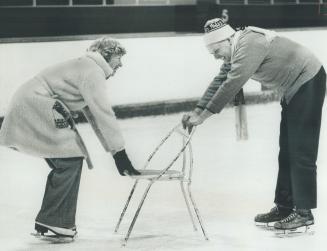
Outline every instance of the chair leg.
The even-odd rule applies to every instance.
[[[127,210],[128,206],[136,188],[136,186],[138,182],[138,180],[136,180],[132,188],[129,196],[126,202],[122,212],[118,221],[116,225],[115,230],[114,232],[117,233],[122,220]]]
[[[145,191],[140,202],[137,210],[131,223],[127,233],[124,239],[123,246],[126,246],[128,240],[132,231],[138,216],[145,200],[148,193],[153,183],[153,181],[151,181]]]
[[[204,236],[206,240],[209,240],[207,236],[206,232],[203,225],[202,220],[200,216],[200,214],[195,202],[191,193],[190,184],[188,184],[188,193],[190,198],[195,212],[197,217],[202,230]]]
[[[188,200],[187,197],[185,190],[183,181],[181,181],[180,184],[183,195],[187,208],[189,215],[190,216],[194,231],[197,231],[197,228],[194,221],[193,215],[191,211],[190,205]]]

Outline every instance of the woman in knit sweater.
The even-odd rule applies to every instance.
[[[237,32],[219,18],[208,21],[205,25],[204,41],[209,52],[216,58],[224,61],[218,74],[211,83],[198,103],[193,112],[183,115],[182,124],[189,129],[200,124],[212,115],[220,112],[224,107],[239,91],[249,78],[259,81],[265,87],[278,90],[280,94],[282,110],[281,114],[280,133],[279,169],[274,202],[276,206],[268,213],[260,214],[255,217],[255,222],[266,223],[275,222],[274,227],[278,229],[291,229],[314,224],[314,218],[310,210],[317,207],[316,163],[318,148],[322,108],[326,90],[326,73],[320,61],[306,48],[286,38],[280,36],[275,32],[255,27],[247,27]]]

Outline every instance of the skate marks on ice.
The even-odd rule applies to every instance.
[[[289,250],[290,246],[294,246],[296,240],[297,250],[307,242],[308,238],[293,238],[286,242],[275,242],[273,232],[265,232],[261,231],[257,232],[255,226],[240,227],[240,233],[233,233],[228,230],[235,229],[236,223],[229,229],[225,230],[209,227],[210,233],[210,241],[205,241],[194,233],[182,234],[182,232],[176,233],[174,230],[168,234],[161,231],[140,231],[132,236],[126,246],[122,248],[124,234],[115,234],[109,229],[102,233],[93,229],[82,230],[73,242],[64,244],[41,241],[33,238],[33,242],[25,246],[26,248],[20,250],[46,251],[53,250],[66,251],[107,250],[146,251],[150,250],[163,251],[175,251],[173,250],[184,251],[188,250],[197,251],[203,250],[210,251],[219,250],[238,251],[271,250]]]
[[[78,251],[95,250],[99,251],[106,250],[120,250],[119,240],[117,239],[106,238],[100,239],[91,237],[83,236],[77,236],[74,241],[66,242],[63,240],[52,240],[51,237],[45,237],[35,238],[31,236],[34,239],[30,239],[26,244],[24,249],[17,249],[14,251],[24,251],[28,250],[39,251],[53,251],[51,250],[60,251]]]
[[[66,251],[84,251],[95,250],[100,251],[115,250],[122,250],[126,251],[135,250],[139,251],[158,250],[158,251],[165,250],[180,250],[178,251],[187,250],[215,250],[222,244],[215,241],[211,242],[207,242],[193,232],[185,234],[177,234],[173,231],[167,234],[160,231],[142,232],[142,231],[132,236],[126,246],[122,246],[124,237],[124,234],[117,234],[112,231],[114,230],[108,229],[102,233],[94,229],[81,229],[80,233],[75,237],[74,241],[66,242],[63,240],[54,240],[49,237],[41,236],[43,237],[36,238],[30,235],[29,239],[25,241],[25,249],[16,249],[15,251],[31,250],[36,251],[48,251],[53,250]]]
[[[200,237],[193,235],[180,235],[163,233],[161,234],[137,234],[130,238],[128,242],[124,242],[124,235],[120,235],[120,247],[129,250],[173,250],[211,250],[210,247],[214,250],[218,245],[214,246],[212,242],[205,241]]]

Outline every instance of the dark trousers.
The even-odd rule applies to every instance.
[[[311,209],[317,207],[317,195],[316,172],[317,168],[316,163],[318,151],[320,129],[322,108],[325,96],[326,88],[326,73],[322,67],[315,77],[303,85],[296,93],[287,105],[283,99],[281,103],[282,108],[281,117],[279,145],[280,143],[279,162],[279,169],[275,195],[275,203],[286,207],[304,209]]]
[[[51,169],[52,169],[48,176],[43,200],[41,208],[36,218],[38,222],[53,226],[67,228],[71,228],[75,227],[75,217],[77,204],[77,200],[83,162],[83,157],[76,157],[74,158],[58,158],[46,159],[46,161]]]

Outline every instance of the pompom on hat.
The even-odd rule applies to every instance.
[[[222,41],[229,38],[230,37],[236,32],[230,25],[226,24],[223,20],[219,18],[215,18],[207,21],[204,27],[204,33],[205,31],[204,37],[204,41],[206,45],[206,46],[211,44],[214,43]]]

